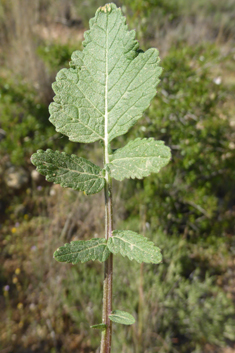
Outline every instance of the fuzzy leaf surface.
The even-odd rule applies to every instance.
[[[127,256],[131,260],[135,260],[139,263],[145,262],[146,263],[152,263],[157,264],[161,262],[162,258],[161,252],[159,248],[157,247],[150,241],[145,237],[135,232],[128,230],[113,230],[113,236],[109,238],[107,245],[110,251],[114,254],[120,253],[123,256]]]
[[[116,137],[126,133],[142,115],[143,111],[149,106],[151,100],[155,95],[160,73],[158,50],[153,48],[143,52],[139,50],[139,45],[135,38],[135,30],[128,31],[125,18],[115,4],[108,4],[98,9],[94,18],[90,20],[90,30],[84,33],[85,38],[83,51],[75,51],[72,56],[71,69],[63,69],[59,72],[53,85],[53,89],[56,95],[49,108],[51,123],[55,125],[57,131],[69,137],[70,141],[81,142],[93,142],[97,140],[104,140],[106,144]]]
[[[135,318],[130,314],[124,311],[118,310],[114,310],[109,316],[110,320],[116,323],[127,325],[131,325],[135,323]]]
[[[116,150],[110,157],[111,161],[108,165],[111,173],[111,176],[117,180],[122,180],[125,178],[136,178],[140,179],[147,176],[151,173],[156,173],[170,161],[171,155],[170,148],[164,145],[164,141],[157,141],[152,138],[146,139],[147,138],[142,139],[138,138],[133,141],[130,141],[127,145],[122,148]]]
[[[101,173],[101,168],[97,166],[91,162],[81,157],[77,157],[76,155],[69,155],[63,152],[55,151],[55,152],[49,149],[45,151],[39,150],[38,149],[37,153],[33,154],[31,158],[32,163],[37,167],[37,171],[43,175],[46,176],[46,180],[54,183],[59,184],[63,187],[67,187],[71,188],[75,190],[79,190],[84,191],[87,195],[97,193],[103,188],[105,182],[103,177]]]
[[[61,247],[57,249],[54,253],[54,257],[57,261],[61,262],[65,262],[75,264],[79,262],[95,261],[96,260],[103,262],[107,259],[110,254],[110,252],[107,247],[106,240],[103,238],[96,238],[86,241],[73,241],[70,243],[68,243]]]

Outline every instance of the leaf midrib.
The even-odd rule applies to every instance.
[[[109,163],[108,144],[109,140],[108,142],[108,72],[109,74],[108,67],[108,24],[108,16],[106,16],[107,20],[106,25],[106,37],[105,60],[105,68],[106,72],[105,73],[106,77],[105,80],[105,123],[104,134],[105,132],[104,140],[105,150],[105,154],[104,159],[105,157],[105,163],[107,164]],[[106,179],[108,178],[107,171],[106,173]]]
[[[131,159],[129,160],[136,159],[141,159],[145,158],[143,159],[152,158],[157,158],[164,159],[168,159],[168,157],[154,156],[144,156],[140,157],[142,156],[138,157],[129,157],[115,158],[115,155],[113,159],[112,159],[111,163],[115,162],[119,160],[126,159]]]
[[[99,174],[93,174],[85,172],[80,172],[76,170],[71,169],[64,167],[57,167],[55,168],[65,170],[69,172],[74,172],[78,174],[90,175],[91,176],[95,177],[95,179],[103,179],[103,177]],[[42,166],[43,165],[49,165],[54,166],[54,164],[53,163],[43,162]]]
[[[74,251],[70,251],[69,253],[58,255],[56,256],[57,258],[63,256],[71,255],[74,254],[78,254],[78,255],[82,253],[83,252],[88,251],[92,249],[96,248],[100,246],[105,246],[106,248],[106,246],[105,242],[102,242],[102,243],[94,245],[95,246],[88,247],[84,249]]]
[[[115,317],[125,319],[127,321],[131,319],[129,318],[128,318],[125,316],[123,316],[119,314],[110,314],[109,317],[112,316],[110,317]]]
[[[138,249],[139,249],[143,252],[149,254],[149,252],[138,246],[134,243],[134,244],[130,242],[123,239],[123,238],[116,235],[113,235],[112,239],[115,239],[116,238],[122,241],[131,245],[132,245]],[[144,236],[143,239],[144,241]]]

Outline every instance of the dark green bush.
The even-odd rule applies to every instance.
[[[217,85],[214,81],[208,68],[218,58],[218,52],[212,47],[207,49],[199,48],[182,47],[181,49],[172,49],[168,56],[162,62],[164,70],[162,77],[161,88],[145,119],[149,124],[149,135],[165,140],[172,150],[172,163],[157,177],[153,176],[137,183],[132,182],[133,187],[143,187],[143,191],[139,193],[148,206],[148,219],[154,229],[161,229],[170,234],[183,234],[193,242],[197,241],[197,237],[207,238],[211,236],[225,237],[234,227],[233,215],[229,211],[234,203],[235,147],[233,143],[235,133],[223,104],[229,98],[230,92],[222,85]],[[139,127],[135,132],[137,136],[146,136],[140,121]],[[135,204],[135,200],[129,201],[131,209]]]
[[[54,44],[47,45],[47,44],[42,45],[37,48],[37,53],[43,60],[46,64],[50,71],[54,71],[57,72],[60,68],[69,66],[69,61],[71,60],[71,56],[72,54],[75,50],[79,50],[81,46],[81,43],[73,44],[74,45],[69,44],[65,44],[63,45],[58,43],[54,43]]]
[[[172,49],[162,62],[164,69],[161,87],[155,100],[146,114],[143,126],[140,119],[138,128],[128,134],[140,137],[153,136],[157,139],[163,139],[172,149],[172,161],[159,175],[150,177],[143,180],[127,182],[122,194],[126,201],[126,222],[138,224],[141,202],[146,210],[146,221],[155,242],[163,251],[164,264],[153,272],[149,269],[144,272],[145,291],[148,297],[149,306],[148,313],[156,312],[151,319],[145,316],[146,322],[150,323],[153,336],[158,336],[166,342],[163,349],[161,339],[156,345],[163,352],[174,352],[174,347],[180,347],[181,352],[202,352],[205,343],[221,347],[230,340],[235,341],[234,331],[235,327],[234,315],[235,311],[234,305],[217,283],[219,277],[224,277],[228,269],[227,265],[234,255],[234,209],[235,147],[234,142],[235,131],[224,103],[232,97],[228,88],[218,81],[209,68],[217,62],[229,59],[219,59],[219,53],[214,46],[209,45],[194,48],[185,46]],[[151,346],[146,337],[145,347]],[[145,131],[146,122],[149,126],[147,135]]]
[[[8,156],[12,164],[25,166],[31,164],[29,158],[34,151],[41,148],[51,148],[56,145],[66,151],[72,151],[73,145],[66,139],[61,137],[60,133],[55,133],[51,124],[48,119],[49,118],[48,107],[46,106],[38,100],[36,91],[23,84],[15,84],[13,81],[0,78],[0,113],[1,117],[0,122],[0,127],[5,133],[1,141],[0,158],[4,159]]]

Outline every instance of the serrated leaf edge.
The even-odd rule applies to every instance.
[[[127,241],[123,240],[124,239],[115,235],[115,232],[119,232],[119,230],[114,230],[112,233],[112,237],[110,237],[107,243],[107,246],[110,252],[114,254],[118,254],[119,253],[124,257],[128,257],[131,261],[134,260],[138,262],[139,263],[150,263],[157,264],[161,262],[162,258],[161,250],[151,241],[147,239],[147,238],[143,236],[144,239],[147,240],[148,245],[154,246],[160,253],[161,259],[158,263],[154,262],[149,261],[149,262],[144,261],[140,261],[129,254],[127,253],[128,254],[123,253],[122,249],[119,250],[121,251],[114,251],[109,247],[109,243],[113,241],[112,240],[113,238],[117,238],[126,243],[130,244],[131,247],[133,244]],[[134,246],[141,252],[149,253],[145,250],[144,250],[138,246]],[[140,235],[137,233],[136,233],[136,234]],[[125,232],[124,230],[123,232]]]
[[[67,156],[70,158],[76,158],[84,161],[84,163],[93,164],[96,168],[100,169],[99,174],[93,174],[86,172],[82,172],[64,167],[58,167],[58,169],[63,169],[73,173],[74,173],[93,176],[95,177],[86,181],[76,182],[78,184],[84,184],[88,183],[92,181],[98,181],[100,178],[103,182],[101,186],[98,190],[97,193],[101,191],[104,187],[105,181],[103,169],[102,169],[98,166],[92,162],[82,157],[78,157],[77,155],[73,154],[70,155],[65,152],[56,151],[50,150],[52,149],[43,150],[39,149],[37,152],[32,155],[30,159],[32,164],[36,166],[36,170],[41,174],[45,176],[45,178],[48,182],[52,182],[57,185],[61,185],[61,186],[66,188],[70,188],[74,190],[84,191],[86,194],[85,190],[79,188],[67,187],[66,182],[60,181],[62,182],[56,182],[52,179],[53,177],[48,175],[47,173],[42,173],[40,170],[41,166],[54,165],[53,163],[45,162],[41,162],[41,163],[37,165],[33,160],[35,156],[51,152],[56,154],[59,155]],[[90,194],[89,192],[87,195]]]
[[[155,140],[155,139],[151,137],[149,138],[137,138],[128,142],[126,145],[120,148],[115,150],[112,154],[109,154],[109,163],[105,166],[109,171],[112,177],[117,180],[120,181],[124,180],[125,178],[138,179],[144,179],[142,178],[147,177],[151,174],[154,173],[158,173],[161,169],[167,165],[171,158],[171,151],[169,147],[165,145],[165,142],[160,140]],[[160,157],[161,161],[165,160],[165,164],[159,168],[157,168],[159,170],[155,170],[149,171],[147,169],[142,177],[134,176],[133,178],[132,176],[128,177],[125,176],[121,177],[113,176],[111,167],[114,166],[115,168],[115,162],[118,161],[127,159],[131,160],[135,160],[147,158],[157,158],[157,156],[155,155],[149,155],[136,157],[136,156],[130,157],[132,156],[123,157],[119,158],[115,158],[115,154],[120,150],[125,149],[132,146],[136,141],[145,142],[145,141],[148,143],[152,142],[156,143],[155,147],[164,147],[165,149],[169,154],[168,156],[164,157]]]
[[[62,261],[58,260],[58,257],[56,253],[60,251],[62,249],[69,246],[75,242],[85,242],[85,240],[76,241],[73,241],[69,243],[64,244],[64,246],[60,247],[54,252],[53,257],[56,261],[60,262],[64,262],[69,263],[76,264],[79,262],[84,263],[89,261],[93,261],[98,260],[96,261],[102,262],[106,261],[110,253],[109,253],[107,257],[102,261],[101,261],[97,259],[84,260],[80,260],[75,262],[74,261],[72,262]],[[87,248],[83,250],[79,251],[79,254],[85,251],[87,251],[91,249],[93,249],[100,246],[106,246],[108,250],[110,251],[107,246],[107,244],[106,239],[102,238],[94,238],[86,241],[96,240],[98,239],[103,241],[99,243],[94,246]],[[59,256],[71,255],[77,253],[77,251],[75,251],[67,254],[61,255]]]
[[[38,154],[42,154],[52,152],[58,154],[62,154],[62,155],[74,158],[74,157],[85,161],[86,164],[88,162],[94,164],[94,166],[100,169],[100,173],[98,174],[96,174],[98,176],[100,176],[101,179],[105,179],[104,178],[102,174],[102,169],[98,166],[86,159],[82,157],[78,157],[77,155],[73,154],[70,155],[65,152],[54,151],[50,149],[45,150],[47,151],[39,150],[31,156],[31,161],[34,166],[35,164],[36,168],[40,168],[40,166],[36,166],[37,165],[33,162],[33,156],[34,156]],[[64,169],[78,174],[93,175],[91,176],[95,175],[95,174],[93,174],[86,172],[82,172],[64,167],[58,167],[58,169]],[[53,165],[53,163],[45,162],[43,162],[39,165]]]

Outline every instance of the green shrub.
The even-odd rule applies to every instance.
[[[163,62],[164,72],[162,76],[161,90],[155,101],[150,107],[146,120],[149,125],[150,134],[164,140],[172,149],[172,164],[164,169],[161,175],[139,182],[131,182],[128,188],[144,189],[138,193],[148,207],[148,218],[153,229],[161,229],[170,234],[184,234],[194,242],[199,237],[207,238],[209,235],[223,237],[233,229],[234,222],[232,213],[227,212],[233,203],[235,168],[235,148],[230,137],[233,129],[226,111],[223,105],[229,94],[225,87],[214,82],[208,67],[217,60],[218,53],[214,47],[206,49],[186,47],[172,49]],[[141,122],[135,132],[138,137],[147,136]],[[127,202],[131,208],[135,202],[135,197]],[[131,194],[127,193],[127,200]]]
[[[218,62],[219,53],[215,46],[172,48],[162,63],[164,70],[162,77],[160,92],[146,114],[144,123],[140,124],[130,134],[140,137],[154,136],[158,139],[164,140],[172,149],[172,162],[159,175],[153,176],[143,181],[128,181],[121,195],[126,199],[126,222],[138,224],[140,211],[139,204],[143,204],[146,210],[146,221],[154,240],[163,250],[164,263],[152,276],[149,270],[144,271],[145,290],[148,294],[148,313],[155,313],[151,318],[144,316],[147,323],[151,322],[151,332],[157,341],[156,345],[161,352],[174,352],[174,347],[180,347],[180,352],[202,352],[206,343],[221,347],[229,340],[234,341],[234,305],[217,283],[217,278],[224,277],[233,256],[234,242],[234,207],[235,151],[233,141],[234,129],[224,103],[231,98],[228,89],[224,84],[217,84],[210,67]],[[149,335],[145,342],[145,347],[154,347],[149,343]],[[148,124],[148,134],[144,127]],[[162,348],[162,338],[165,343]]]
[[[46,44],[42,45],[37,48],[37,53],[43,60],[47,65],[50,71],[57,71],[61,68],[65,66],[68,67],[69,65],[69,61],[71,60],[71,56],[74,51],[80,49],[81,43],[73,44],[74,45],[68,44],[63,44],[56,43],[48,45]]]
[[[61,139],[61,135],[55,132],[48,120],[49,115],[47,107],[37,99],[37,93],[26,85],[22,84],[16,85],[13,81],[0,78],[0,111],[1,117],[0,124],[0,128],[5,131],[5,135],[1,141],[0,157],[5,159],[8,156],[12,164],[25,166],[30,163],[29,158],[35,148],[49,148],[53,146],[63,147],[64,151],[71,152],[74,145],[67,140]]]

